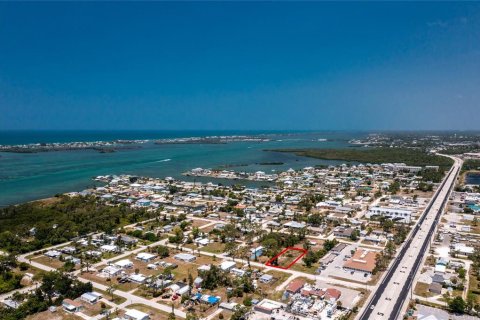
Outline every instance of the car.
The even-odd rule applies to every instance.
[[[375,307],[375,305],[371,305],[370,309],[373,310]]]

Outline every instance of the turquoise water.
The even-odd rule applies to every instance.
[[[271,137],[274,141],[260,143],[246,142],[238,142],[226,144],[186,144],[156,145],[151,142],[143,145],[141,149],[119,151],[114,153],[99,153],[95,151],[73,151],[24,154],[0,153],[0,206],[18,203],[48,197],[58,193],[82,190],[93,185],[92,177],[109,174],[131,174],[164,178],[170,176],[187,180],[193,180],[193,178],[183,177],[181,173],[196,167],[213,168],[224,165],[241,164],[249,164],[246,166],[229,168],[233,170],[252,171],[261,170],[267,172],[274,170],[285,170],[291,167],[295,169],[318,164],[338,164],[338,161],[326,161],[296,156],[292,154],[262,151],[265,149],[314,147],[321,148],[340,148],[348,146],[348,140],[365,135],[360,133],[343,133],[321,132],[317,133],[276,134]],[[128,139],[150,139],[170,137],[182,137],[219,134],[259,134],[242,132],[186,132],[46,132],[42,133],[28,132],[0,132],[0,144],[12,144],[42,142],[90,141],[97,140]],[[262,162],[284,162],[284,165],[257,165]],[[196,178],[197,181],[219,181],[206,178]],[[329,139],[327,142],[318,142],[319,137]],[[224,183],[234,183],[231,181],[220,181]]]

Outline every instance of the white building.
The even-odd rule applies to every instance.
[[[366,214],[366,217],[369,218],[376,215],[379,216],[384,216],[397,221],[406,223],[410,223],[411,219],[412,211],[404,209],[393,208],[385,207],[380,207],[376,206],[369,209]]]
[[[225,271],[229,271],[233,268],[235,267],[236,263],[232,261],[225,261],[221,263],[220,268]]]
[[[124,314],[124,319],[131,320],[148,320],[150,319],[149,315],[140,311],[133,309],[126,309],[125,316]]]
[[[196,258],[197,257],[191,254],[185,253],[179,253],[174,256],[175,259],[178,260],[186,262],[193,262]]]
[[[155,259],[156,255],[144,252],[140,252],[142,253],[137,254],[136,259],[145,262],[149,262],[154,259]]]
[[[119,268],[128,269],[126,268],[131,268],[133,267],[133,263],[129,260],[127,259],[122,259],[124,260],[117,261],[114,265]]]

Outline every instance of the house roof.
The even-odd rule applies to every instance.
[[[235,262],[231,261],[225,261],[221,263],[220,268],[223,270],[228,270],[235,266],[236,264]]]
[[[142,312],[134,309],[126,309],[125,315],[134,319],[146,319],[148,318],[148,314]]]
[[[442,285],[440,283],[432,282],[429,286],[429,291],[441,292],[442,288]]]
[[[329,300],[333,298],[333,299],[338,300],[339,299],[341,295],[341,291],[338,290],[334,288],[328,288],[327,290],[326,288],[325,299]]]
[[[440,274],[437,273],[432,276],[432,280],[433,282],[442,283],[445,281],[444,276]]]
[[[64,299],[62,303],[63,304],[70,305],[76,307],[81,307],[82,305],[82,303],[80,302],[69,299]]]
[[[286,291],[293,292],[297,292],[304,286],[305,282],[305,281],[300,279],[296,279],[292,281],[287,285]]]

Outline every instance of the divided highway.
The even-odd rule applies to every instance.
[[[432,237],[454,185],[462,163],[460,159],[452,157],[454,164],[439,187],[419,220],[401,248],[399,253],[392,263],[383,278],[377,289],[363,311],[357,319],[362,320],[372,319],[379,320],[395,320],[402,317],[401,313],[402,307],[407,299],[416,274],[422,263]]]

